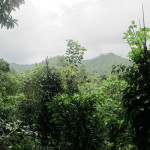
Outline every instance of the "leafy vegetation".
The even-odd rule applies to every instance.
[[[0,71],[7,72],[11,71],[10,70],[9,65],[9,63],[3,59],[0,59]]]
[[[112,53],[107,53],[109,54],[104,54],[100,55],[97,57],[93,59],[88,60],[84,60],[83,63],[86,67],[86,69],[90,72],[100,74],[110,75],[111,74],[112,66],[114,65],[123,64],[121,65],[126,65],[126,66],[130,65],[130,63],[128,59],[124,58],[123,58]]]
[[[150,61],[150,53],[148,45],[150,38],[150,34],[149,36],[150,29],[145,27],[145,25],[143,28],[139,27],[139,29],[133,20],[132,23],[128,30],[125,34],[124,39],[126,39],[132,50],[129,54],[129,56],[132,62],[132,66],[128,67],[122,66],[117,67],[116,70],[120,73],[120,77],[124,79],[127,83],[127,87],[124,91],[123,101],[124,107],[126,111],[127,119],[131,125],[132,130],[134,137],[134,142],[140,150],[146,150],[150,149],[150,125],[147,121],[150,116],[150,106],[149,108],[150,102],[149,100],[150,96],[149,90],[150,86],[150,67],[149,69]]]
[[[124,111],[122,108],[122,91],[126,86],[126,82],[120,80],[116,77],[111,77],[107,79],[107,75],[92,75],[88,73],[83,65],[79,65],[79,61],[81,63],[85,49],[79,45],[79,43],[69,39],[68,46],[67,56],[60,60],[63,63],[55,65],[51,64],[47,58],[44,62],[35,66],[35,68],[30,71],[14,75],[7,71],[1,69],[1,90],[0,94],[1,98],[1,132],[0,139],[2,144],[0,149],[10,149],[14,150],[18,149],[29,150],[36,149],[55,150],[70,149],[74,150],[78,149],[81,150],[120,149],[127,149],[128,145],[133,143],[132,142],[129,130],[124,122]],[[4,60],[0,62],[5,66],[9,67],[8,63]],[[73,54],[74,49],[81,52]]]
[[[100,57],[87,61],[83,61],[84,52],[87,50],[76,41],[70,40],[67,41],[67,47],[66,56],[52,58],[52,63],[48,58],[43,62],[35,65],[33,69],[20,73],[16,73],[11,70],[7,61],[0,59],[0,149],[5,150],[11,149],[12,150],[80,150],[150,150],[150,124],[148,120],[150,117],[150,104],[149,100],[150,96],[150,67],[150,50],[147,44],[150,39],[149,33],[150,29],[145,27],[137,29],[134,20],[123,38],[126,39],[131,48],[129,55],[131,63],[129,64],[127,60],[113,54],[101,55]],[[121,63],[121,59],[123,63],[113,67],[111,76],[108,71],[102,72],[100,68],[104,67],[109,68],[113,64]],[[93,72],[93,74],[89,72],[86,66]]]
[[[14,20],[12,16],[11,15],[12,11],[15,11],[17,7],[19,10],[19,6],[24,3],[24,0],[3,0],[1,1],[0,2],[0,20],[1,28],[3,27],[7,27],[7,29],[12,28],[14,28],[15,25],[17,25],[17,21],[15,18]]]

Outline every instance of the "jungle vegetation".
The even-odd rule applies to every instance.
[[[19,73],[11,69],[9,63],[3,59],[0,59],[0,149],[3,150],[86,150],[150,150],[150,121],[149,123],[150,114],[150,48],[148,44],[150,39],[150,28],[137,26],[133,20],[124,36],[132,51],[129,53],[130,65],[119,64],[112,67],[112,74],[110,75],[99,73],[93,74],[88,72],[82,62],[86,48],[82,47],[78,42],[71,39],[67,41],[67,45],[66,56],[60,58],[60,64],[52,65],[47,57],[43,63],[36,65],[29,71]],[[4,9],[0,12],[2,20],[1,25],[8,28],[13,28],[16,22],[9,13],[17,8],[24,2],[23,0],[13,1],[7,1],[0,2],[0,7]]]

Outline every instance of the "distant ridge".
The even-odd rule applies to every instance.
[[[10,67],[14,69],[18,72],[24,72],[28,70],[30,70],[36,65],[34,64],[29,65],[27,64],[22,64],[10,63]]]
[[[120,56],[118,56],[112,53],[108,53],[106,54],[102,54],[95,58],[87,60],[83,60],[82,62],[85,66],[87,70],[88,71],[94,73],[106,74],[110,74],[111,73],[112,65],[122,64],[127,65],[129,65],[129,60]],[[10,63],[10,67],[14,68],[17,72],[25,72],[25,71],[33,69],[36,64],[26,65],[22,65],[14,63]],[[50,63],[54,65],[58,64],[60,59],[60,57],[64,57],[62,56],[57,56],[49,58]]]
[[[88,60],[84,60],[83,63],[86,67],[89,72],[97,73],[106,74],[110,74],[111,72],[112,66],[115,65],[121,64],[129,66],[128,65],[130,64],[128,59],[122,57],[114,54],[115,53],[109,53],[105,54],[102,54],[95,58]]]

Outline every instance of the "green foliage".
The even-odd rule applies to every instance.
[[[66,93],[70,95],[72,95],[79,92],[79,90],[78,86],[79,82],[77,78],[78,75],[77,74],[78,71],[77,68],[72,67],[74,66],[70,66],[66,68],[64,72],[65,76],[64,78],[65,78]]]
[[[8,73],[7,73],[0,71],[0,96],[5,97],[9,95],[13,95],[17,92],[18,88],[18,83],[19,85],[17,78],[14,76]]]
[[[116,77],[112,77],[108,78],[109,79],[103,81],[100,87],[100,92],[101,90],[102,95],[104,95],[106,100],[110,99],[118,102],[118,103],[122,101],[123,93],[124,90],[127,85],[127,83],[126,82],[121,80]]]
[[[103,144],[103,128],[102,117],[98,108],[99,105],[97,99],[97,95],[78,95],[70,96],[66,95],[62,94],[64,95],[57,96],[54,98],[52,102],[48,103],[50,113],[52,113],[52,118],[49,120],[54,123],[55,127],[53,131],[53,133],[50,137],[50,144],[53,150],[54,149],[58,149],[63,150],[61,149],[67,150],[65,149],[74,150],[91,150],[89,149],[95,150],[99,150],[102,148]]]
[[[78,64],[79,63],[80,64],[83,58],[84,52],[87,50],[85,48],[81,46],[78,42],[76,42],[71,39],[69,41],[68,39],[67,47],[66,56],[67,54],[66,59],[66,61],[70,64],[74,64],[76,67]]]
[[[82,95],[84,92],[85,96],[88,92],[92,95],[96,95],[97,97],[97,101],[99,101],[101,105],[98,106],[101,115],[103,119],[103,123],[104,127],[103,129],[104,133],[103,137],[104,143],[103,149],[110,150],[120,150],[125,150],[127,149],[129,145],[133,145],[132,137],[130,129],[131,128],[127,126],[125,119],[125,115],[122,102],[123,92],[127,85],[127,83],[126,82],[121,80],[116,77],[112,77],[108,78],[109,79],[104,78],[106,80],[102,80],[103,78],[96,76],[94,77],[91,76],[88,80],[88,82],[84,83],[80,88]]]
[[[122,102],[123,92],[127,85],[126,82],[121,80],[116,77],[111,77],[102,82],[100,88],[100,93],[99,98],[100,96],[101,101],[103,101],[102,106],[103,110],[102,113],[104,117],[104,122],[106,131],[105,132],[105,144],[106,144],[108,149],[111,150],[125,150],[129,144],[132,144],[132,141],[130,131],[125,121],[124,110],[122,104]]]
[[[65,90],[67,94],[72,95],[76,93],[79,93],[80,90],[79,89],[80,85],[86,82],[87,77],[87,73],[85,68],[86,67],[82,65],[79,67],[78,68],[71,65],[68,66],[67,65],[64,69],[63,67],[62,75],[64,80],[64,84]]]
[[[78,69],[78,73],[77,80],[78,80],[80,84],[84,83],[88,80],[87,79],[88,74],[84,65],[81,65]]]
[[[114,76],[110,77],[105,74],[89,74],[86,70],[85,66],[80,64],[84,54],[85,48],[81,47],[77,42],[69,39],[68,44],[67,56],[59,58],[59,63],[55,63],[57,58],[46,59],[44,64],[41,63],[32,70],[15,76],[6,71],[9,64],[2,59],[0,64],[5,64],[0,71],[0,149],[25,150],[132,150],[137,148],[133,145],[131,126],[135,134],[136,145],[140,148],[139,143],[145,141],[145,150],[147,147],[145,139],[149,133],[145,134],[142,130],[146,128],[140,129],[141,125],[144,125],[150,114],[145,115],[148,112],[145,106],[149,105],[148,98],[148,93],[145,88],[142,92],[142,87],[149,89],[148,74],[142,74],[140,66],[142,60],[137,64],[133,61],[132,66],[127,67],[123,65],[119,65],[119,68],[114,66],[113,71],[120,73],[119,78]],[[139,100],[142,96],[142,102],[145,101],[144,106],[143,105],[139,107],[136,102],[139,95],[135,94],[141,94]],[[107,57],[109,62],[115,57],[108,53]],[[140,132],[144,133],[146,136],[141,138],[137,139],[138,135]],[[127,123],[125,114],[129,115],[130,124]],[[56,68],[51,66],[58,64]],[[138,61],[135,56],[133,60]],[[146,79],[143,83],[142,79]],[[124,103],[122,103],[122,99],[124,99]],[[133,117],[137,117],[138,121]],[[144,120],[144,124],[140,122]],[[123,78],[126,80],[121,80]],[[125,111],[123,108],[124,105]]]
[[[79,45],[79,43],[72,40],[68,40],[67,46],[68,48],[66,52],[67,56],[65,57],[66,63],[66,67],[67,67],[64,72],[65,76],[66,86],[67,92],[69,95],[73,95],[74,93],[78,93],[79,91],[78,85],[79,83],[79,79],[83,78],[81,76],[85,76],[81,74],[81,72],[79,73],[78,67],[79,63],[80,65],[83,58],[83,55],[86,50],[85,48]],[[83,73],[84,74],[85,70]],[[80,73],[80,77],[79,76]]]
[[[130,22],[132,23],[129,27],[128,31],[125,33],[123,34],[126,36],[122,37],[127,40],[127,42],[130,46],[132,51],[130,53],[129,51],[129,56],[133,62],[137,64],[141,63],[142,60],[146,57],[148,57],[147,53],[149,49],[148,47],[147,49],[147,43],[150,39],[150,33],[149,35],[150,29],[150,28],[145,28],[145,27],[143,28],[139,27],[141,28],[137,29],[137,24],[136,26],[135,21]]]
[[[0,118],[1,130],[1,149],[9,148],[14,150],[18,149],[27,150],[49,149],[53,150],[70,149],[76,150],[77,149],[107,150],[118,149],[122,149],[127,150],[128,145],[133,145],[129,128],[126,127],[126,123],[124,120],[124,112],[121,101],[123,89],[126,87],[126,83],[116,77],[108,78],[104,75],[95,76],[93,75],[88,75],[84,67],[84,66],[70,68],[72,67],[70,65],[64,68],[65,67],[59,66],[57,70],[50,66],[47,60],[45,65],[37,65],[35,69],[29,72],[23,73],[16,77],[7,73],[1,71],[2,76],[1,81],[1,88],[6,87],[7,91],[1,92],[0,103],[1,114]],[[77,94],[72,93],[68,93],[68,89],[66,89],[67,81],[70,77],[74,77],[78,84],[77,86],[79,91],[76,91]],[[73,85],[68,82],[68,87],[73,88],[74,84]],[[11,92],[12,88],[15,91]],[[10,83],[13,81],[12,86]]]
[[[28,130],[28,127],[27,126],[23,126],[21,125],[21,121],[17,120],[13,120],[12,122],[7,122],[3,120],[2,122],[1,120],[1,127],[0,131],[2,131],[0,137],[0,143],[1,141],[0,149],[5,150],[5,149],[18,150],[20,149],[25,150],[30,150],[34,149],[32,147],[33,144],[31,140],[32,138],[32,132]]]
[[[24,0],[4,0],[0,1],[0,20],[1,28],[3,27],[7,27],[7,29],[12,28],[14,28],[15,23],[17,26],[17,20],[12,18],[11,14],[13,10],[14,11],[15,11],[17,7],[19,10],[19,6],[24,3]]]
[[[11,149],[13,150],[20,149],[16,147],[20,144],[19,143],[23,142],[23,139],[19,137],[22,136],[24,134],[20,125],[21,125],[21,121],[19,120],[18,119],[16,114],[18,109],[17,107],[19,102],[20,101],[22,100],[22,96],[23,95],[19,94],[19,82],[17,78],[11,74],[0,71],[0,144],[0,149]],[[19,148],[22,149],[21,147]],[[15,145],[16,143],[17,145]],[[22,145],[23,147],[23,144]]]
[[[88,60],[83,60],[83,66],[84,64],[88,72],[96,74],[107,75],[111,75],[112,66],[115,65],[121,64],[129,66],[127,65],[130,65],[129,60],[125,58],[123,58],[112,53],[107,53],[109,54],[103,54],[98,56],[98,57]]]
[[[21,103],[20,107],[20,111],[22,115],[20,115],[20,118],[22,118],[24,122],[28,124],[30,127],[30,129],[32,129],[37,132],[38,132],[38,137],[41,143],[41,146],[46,147],[48,146],[48,142],[49,140],[48,138],[53,130],[53,124],[50,123],[51,114],[48,112],[47,103],[52,101],[52,98],[57,95],[57,94],[62,92],[63,88],[62,86],[62,82],[61,78],[59,74],[54,68],[50,68],[47,60],[46,59],[46,64],[43,66],[38,66],[27,76],[23,82],[24,85],[23,90],[24,94],[25,92],[25,100]],[[35,126],[34,130],[33,128],[34,124]],[[25,115],[27,112],[27,116]]]
[[[107,53],[109,54],[103,54],[99,56],[92,59],[86,60],[83,59],[81,63],[81,65],[84,65],[87,72],[99,75],[99,74],[104,75],[111,75],[112,66],[115,65],[121,64],[126,65],[130,65],[129,60],[125,58],[123,58],[112,53]],[[57,56],[49,58],[49,63],[54,66],[57,67],[66,67],[68,63],[69,62],[66,62],[65,56]],[[10,63],[10,67],[14,68],[16,71],[20,73],[20,72],[31,71],[36,65],[37,64],[26,65],[22,65],[18,64]],[[78,67],[80,67],[80,64],[78,64]]]
[[[131,124],[134,137],[134,141],[137,146],[140,150],[149,150],[150,148],[150,123],[147,121],[150,117],[150,108],[149,110],[150,103],[149,98],[150,100],[150,92],[149,94],[150,88],[150,49],[147,44],[149,43],[150,37],[149,33],[150,29],[145,27],[137,29],[137,26],[133,20],[132,23],[127,32],[128,33],[124,33],[125,37],[123,38],[126,39],[132,50],[129,54],[129,56],[131,60],[133,65],[128,67],[123,66],[115,68],[120,75],[121,79],[122,77],[127,83],[127,87],[124,92],[123,102],[126,110],[127,119]]]
[[[9,72],[10,71],[9,64],[8,62],[3,59],[0,59],[0,70],[4,72]]]

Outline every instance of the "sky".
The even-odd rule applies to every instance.
[[[150,0],[52,0],[25,0],[25,4],[22,5],[18,11],[12,13],[14,18],[18,19],[18,25],[12,30],[8,30],[4,28],[0,29],[0,58],[4,58],[6,60],[11,63],[12,62],[20,64],[30,64],[40,62],[45,59],[46,56],[51,57],[61,55],[65,55],[67,47],[67,40],[72,39],[79,42],[79,44],[87,49],[84,56],[85,59],[90,59],[99,56],[98,55],[112,52],[118,55],[126,58],[130,49],[126,41],[122,39],[123,35],[123,32],[126,32],[132,20],[135,20],[138,25],[140,19],[142,22],[142,4],[144,5],[145,19],[146,26],[150,28],[150,21],[149,17],[150,11],[149,7],[150,5]]]

